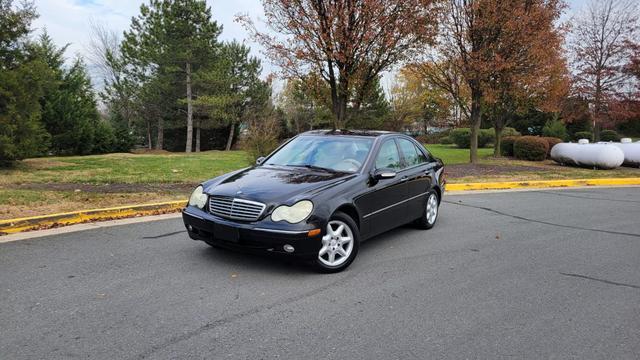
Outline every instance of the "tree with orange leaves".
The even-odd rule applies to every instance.
[[[525,108],[536,107],[558,114],[563,100],[568,92],[569,88],[568,70],[562,52],[562,43],[564,39],[564,29],[555,25],[565,7],[561,0],[532,0],[527,1],[510,1],[511,13],[509,21],[505,22],[495,50],[494,68],[490,71],[485,90],[484,100],[494,127],[496,138],[494,146],[494,156],[500,156],[501,134],[510,117],[519,110]]]
[[[264,46],[269,56],[282,70],[285,76],[295,78],[313,71],[318,72],[330,87],[334,128],[341,128],[345,125],[348,104],[357,110],[363,99],[379,77],[380,73],[405,60],[431,43],[436,32],[437,5],[435,0],[337,0],[333,1],[311,0],[262,0],[267,27],[280,35],[275,36],[257,30],[251,19],[245,16],[238,17],[256,40]]]
[[[516,110],[521,103],[530,104],[534,99],[539,103],[552,103],[549,94],[560,94],[566,85],[565,66],[561,55],[562,30],[554,26],[564,7],[563,0],[445,0],[445,10],[442,17],[437,51],[428,53],[426,61],[412,64],[411,68],[433,84],[449,92],[461,110],[468,118],[471,129],[471,141],[470,162],[477,163],[478,132],[481,125],[483,107],[490,110],[489,114],[493,119],[499,134],[506,124],[506,115]],[[497,154],[500,145],[498,133]]]

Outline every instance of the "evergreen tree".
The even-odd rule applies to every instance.
[[[12,0],[0,0],[0,165],[6,165],[15,160],[40,154],[46,150],[48,136],[40,122],[41,111],[38,100],[42,95],[49,77],[48,68],[33,52],[28,40],[31,23],[37,16],[33,3],[23,2],[15,7]]]
[[[241,123],[248,108],[268,101],[269,95],[265,96],[265,89],[266,83],[260,80],[261,64],[260,60],[249,55],[250,49],[246,46],[235,41],[223,45],[217,63],[212,64],[199,78],[199,87],[202,91],[202,95],[196,100],[196,104],[200,107],[208,110],[212,118],[229,125],[229,132],[225,149],[231,149],[237,128]]]
[[[64,69],[64,52],[67,47],[57,48],[46,32],[41,36],[35,50],[47,64],[53,77],[52,84],[41,99],[42,113],[42,122],[51,137],[51,151],[57,154],[88,154],[94,152],[94,143],[99,119],[95,95],[83,61],[79,59],[75,60],[70,68]],[[110,150],[102,144],[102,153]]]
[[[130,64],[139,81],[144,82],[153,77],[157,85],[169,83],[184,89],[178,96],[186,106],[186,115],[187,137],[185,148],[186,152],[192,151],[193,125],[193,77],[213,60],[218,46],[217,38],[222,29],[212,20],[211,11],[204,0],[151,0],[149,5],[143,4],[140,9],[140,15],[132,20],[131,28],[125,34],[122,50],[124,57]],[[158,147],[162,147],[163,118],[158,117]]]

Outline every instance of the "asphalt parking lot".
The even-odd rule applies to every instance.
[[[640,351],[640,188],[592,188],[446,196],[436,228],[425,232],[406,226],[363,243],[356,261],[343,273],[321,276],[302,264],[214,249],[188,238],[179,219],[125,225],[0,244],[0,359],[84,358],[89,359],[196,358],[219,359],[335,359],[520,358],[639,359]]]

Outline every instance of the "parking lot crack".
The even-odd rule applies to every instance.
[[[550,191],[535,191],[536,193],[553,195],[560,196],[576,198],[583,199],[591,200],[604,201],[620,202],[629,203],[640,203],[640,201],[635,200],[619,199],[598,198],[586,196],[582,196],[578,195],[562,193]]]
[[[183,233],[186,232],[183,230],[181,231],[172,232],[154,236],[146,236],[142,238],[144,239],[156,239],[164,237],[166,237]]]
[[[482,210],[494,213],[499,215],[508,217],[524,221],[542,224],[552,226],[565,228],[579,230],[603,233],[614,235],[628,236],[633,237],[640,238],[640,234],[621,232],[609,230],[598,229],[582,227],[570,225],[555,223],[547,221],[532,219],[525,217],[517,215],[510,214],[497,210],[487,207],[480,206],[467,204],[459,202],[455,202],[443,200],[443,202],[454,205],[473,208]]]
[[[590,280],[596,281],[611,285],[626,287],[628,287],[636,289],[640,289],[639,285],[628,284],[624,283],[616,282],[604,279],[601,279],[589,276],[579,274],[569,273],[560,272],[560,274],[565,276],[574,277]]]

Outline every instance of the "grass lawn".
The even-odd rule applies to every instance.
[[[440,158],[447,165],[468,163],[470,155],[468,149],[462,149],[458,148],[453,145],[431,144],[426,144],[425,147],[436,157]],[[478,150],[478,155],[480,159],[485,159],[493,155],[493,148],[482,148]]]
[[[250,165],[247,154],[242,151],[209,151],[195,154],[171,153],[149,154],[131,154],[127,153],[71,157],[53,157],[29,159],[21,162],[11,169],[0,169],[0,219],[23,217],[78,210],[186,199],[193,186],[199,182],[236,169]],[[640,169],[623,168],[607,171],[566,167],[557,165],[550,161],[540,162],[531,162],[492,157],[493,149],[479,149],[480,165],[468,165],[469,150],[457,148],[451,145],[427,145],[427,149],[435,156],[441,158],[447,166],[448,182],[453,183],[467,182],[610,177],[640,177]]]
[[[13,169],[0,169],[0,186],[11,184],[32,183],[70,183],[103,184],[123,183],[129,184],[168,183],[195,183],[249,165],[247,154],[242,151],[208,151],[200,153],[133,154],[125,153],[70,157],[53,157],[29,159],[21,162]]]

